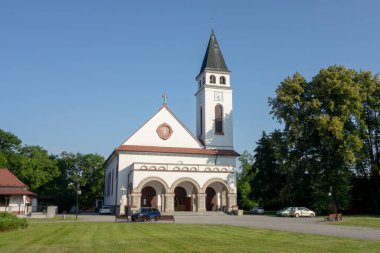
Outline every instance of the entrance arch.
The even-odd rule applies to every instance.
[[[191,197],[188,197],[186,191],[183,187],[179,186],[175,188],[174,192],[175,196],[174,197],[174,210],[177,211],[191,211]]]
[[[141,181],[136,188],[133,189],[136,194],[136,199],[128,203],[133,203],[135,208],[146,207],[153,207],[158,209],[163,213],[165,209],[165,195],[168,191],[168,187],[166,182],[160,178],[156,177],[148,177]]]
[[[192,178],[184,177],[185,178],[180,178],[175,181],[172,185],[170,189],[174,194],[174,211],[190,211],[194,212],[197,211],[198,207],[198,199],[197,194],[200,193],[200,187],[198,183],[193,179]]]
[[[212,178],[205,183],[202,188],[205,192],[206,193],[206,197],[205,201],[207,211],[217,211],[224,210],[224,211],[228,210],[228,206],[229,204],[227,201],[227,195],[231,192],[231,188],[230,187],[226,181],[220,178]]]
[[[207,187],[206,190],[206,211],[213,211],[217,210],[217,198],[215,190],[211,187]]]
[[[141,207],[152,207],[157,208],[157,197],[156,192],[154,188],[150,186],[147,186],[143,188],[141,192]]]

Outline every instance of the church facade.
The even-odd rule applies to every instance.
[[[240,155],[233,149],[233,129],[232,88],[230,82],[230,72],[226,65],[214,33],[212,31],[200,71],[196,78],[196,135],[192,134],[171,111],[166,103],[166,95],[162,107],[144,124],[124,142],[112,152],[105,163],[104,205],[108,205],[116,209],[121,206],[126,206],[130,211],[134,211],[141,207],[156,207],[162,212],[168,213],[184,211],[193,212],[220,211],[230,211],[237,206],[236,172],[236,158]]]

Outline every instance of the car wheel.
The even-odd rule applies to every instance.
[[[311,213],[310,216],[312,218],[316,215],[313,213]]]
[[[297,212],[295,215],[296,218],[299,218],[299,214]]]

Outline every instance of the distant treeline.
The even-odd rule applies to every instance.
[[[22,141],[18,137],[11,133],[0,129],[0,167],[7,168],[29,187],[30,190],[40,196],[45,196],[52,204],[58,205],[60,211],[69,211],[71,207],[75,205],[76,201],[76,190],[81,189],[80,204],[80,208],[92,208],[95,204],[95,198],[103,195],[103,181],[104,173],[103,168],[104,158],[97,154],[91,154],[71,153],[63,152],[58,155],[49,155],[47,151],[39,146],[34,146],[22,145]]]

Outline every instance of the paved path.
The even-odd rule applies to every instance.
[[[176,215],[175,217],[176,223],[185,224],[215,224],[254,227],[255,228],[295,232],[311,234],[327,235],[332,236],[354,238],[358,239],[375,240],[380,241],[380,229],[362,227],[358,227],[334,225],[330,225],[323,222],[323,217],[309,218],[288,218],[284,217],[262,216],[251,215],[237,216],[229,216],[225,215],[221,216],[184,216]],[[104,215],[106,216],[94,215],[80,215],[81,221],[92,222],[98,221],[109,222],[114,222],[114,216]]]

